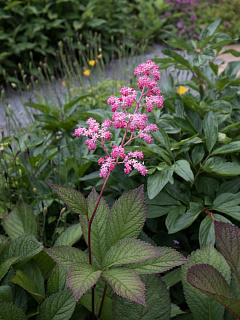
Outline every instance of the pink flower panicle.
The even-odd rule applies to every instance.
[[[127,154],[124,147],[134,139],[138,138],[142,138],[148,143],[152,142],[151,132],[155,132],[159,128],[154,124],[147,124],[148,118],[145,113],[138,113],[139,109],[145,106],[147,107],[147,112],[151,112],[154,106],[161,108],[163,107],[163,99],[160,88],[157,87],[157,82],[160,78],[160,74],[158,66],[150,60],[145,63],[141,64],[135,69],[134,74],[139,77],[138,86],[141,91],[139,100],[137,100],[137,92],[134,88],[124,87],[120,90],[121,97],[110,96],[107,102],[111,107],[113,112],[112,121],[108,119],[104,121],[101,126],[95,119],[91,118],[87,119],[88,128],[84,127],[80,127],[75,130],[76,137],[87,136],[86,144],[90,150],[95,150],[97,142],[104,148],[107,155],[105,158],[101,157],[97,163],[101,166],[100,171],[100,177],[105,178],[113,170],[116,165],[121,163],[124,164],[124,171],[127,175],[134,169],[138,170],[143,175],[147,175],[147,170],[144,164],[139,161],[143,159],[143,153],[138,151],[130,152]],[[125,129],[125,133],[122,142],[120,146],[114,145],[110,154],[108,152],[105,145],[105,140],[111,139],[112,135],[109,128],[113,127],[117,129]],[[135,106],[135,110],[133,113],[129,113],[126,109],[132,107]],[[126,134],[130,131],[130,136]]]

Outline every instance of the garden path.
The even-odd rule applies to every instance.
[[[31,101],[36,101],[36,97],[34,90],[24,91],[19,92],[12,90],[7,92],[7,103],[3,104],[0,100],[0,129],[4,128],[3,129],[7,131],[8,126],[7,121],[10,121],[10,127],[16,127],[12,121],[12,117],[6,118],[6,110],[7,106],[11,108],[12,112],[20,125],[21,126],[26,126],[30,121],[35,121],[28,116],[23,106],[23,103]],[[136,67],[140,63],[141,63],[149,59],[153,59],[155,57],[162,57],[161,49],[165,48],[161,45],[154,44],[146,54],[140,55],[133,58],[128,58],[120,60],[115,60],[106,66],[105,78],[108,78],[122,80],[124,76],[122,72],[123,68],[133,69],[133,63]],[[40,94],[48,98],[55,96],[55,100],[59,97],[63,97],[67,93],[67,89],[62,87],[62,80],[52,82],[52,87],[49,89],[49,85],[45,85],[39,86],[38,90]],[[239,58],[235,57],[230,54],[220,54],[217,58],[217,62],[224,62],[220,67],[220,73],[224,70],[228,62],[233,61],[240,61],[240,56]],[[182,78],[186,78],[188,76],[185,71],[181,71],[180,75],[178,70],[178,72],[173,73],[174,77]],[[234,49],[240,52],[240,45],[231,45],[223,49]],[[161,73],[161,81],[164,82],[168,74],[165,69]],[[240,76],[240,70],[238,75]],[[17,133],[12,131],[11,133]]]

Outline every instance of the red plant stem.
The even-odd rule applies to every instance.
[[[105,180],[103,185],[99,196],[95,207],[92,215],[89,221],[88,222],[88,242],[89,258],[89,262],[92,266],[91,248],[91,229],[92,223],[98,207],[104,190],[108,179],[111,173],[110,171],[105,179]],[[92,289],[92,320],[96,319],[95,318],[94,303],[94,286]]]
[[[215,217],[214,217],[212,212],[211,212],[206,208],[204,208],[205,213],[210,216],[213,222],[215,221]]]
[[[107,288],[107,284],[105,284],[103,293],[100,306],[98,314],[98,318],[100,318],[103,306],[105,296]]]

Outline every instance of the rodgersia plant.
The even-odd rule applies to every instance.
[[[139,278],[141,274],[159,273],[168,270],[173,267],[188,262],[183,256],[171,248],[157,248],[147,242],[137,239],[143,227],[146,217],[146,208],[142,186],[125,194],[112,205],[111,209],[102,197],[106,184],[111,173],[118,164],[123,164],[125,174],[129,174],[134,169],[138,171],[143,175],[147,175],[147,169],[142,161],[144,157],[142,151],[131,151],[127,152],[125,147],[137,138],[144,139],[148,144],[153,140],[150,134],[159,128],[154,124],[149,124],[147,115],[144,111],[145,107],[149,114],[155,106],[160,108],[164,105],[161,91],[157,86],[157,82],[160,78],[158,67],[150,60],[140,65],[135,71],[135,75],[139,76],[138,85],[140,93],[133,89],[125,87],[120,90],[121,98],[111,96],[107,101],[112,108],[113,114],[111,120],[105,120],[101,125],[91,117],[87,121],[88,127],[81,127],[75,130],[75,136],[87,136],[86,144],[90,150],[95,150],[96,146],[102,146],[107,156],[99,158],[100,172],[100,177],[105,178],[100,194],[93,189],[87,199],[78,191],[64,186],[50,184],[54,191],[58,194],[65,204],[80,216],[80,222],[83,234],[88,247],[88,254],[72,247],[62,246],[46,249],[47,253],[61,266],[67,269],[67,284],[77,301],[90,289],[92,290],[90,298],[91,302],[92,320],[97,314],[100,319],[108,286],[118,295],[146,307],[144,278]],[[112,138],[111,128],[122,130],[123,134],[119,145],[115,145],[109,150],[107,142]],[[101,299],[97,288],[98,283],[102,284]],[[165,317],[169,318],[170,304]]]

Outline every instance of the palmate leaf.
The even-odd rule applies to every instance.
[[[232,224],[223,222],[216,221],[214,222],[216,241],[217,243],[220,251],[235,274],[240,288],[240,229],[236,226]]]
[[[190,261],[191,260],[186,259],[182,254],[171,248],[163,247],[158,247],[159,252],[165,256],[163,256],[154,258],[150,258],[150,259],[129,265],[130,268],[134,270],[139,274],[145,274],[160,273],[165,272],[177,266],[183,265],[184,264]]]
[[[141,281],[140,277],[136,272],[129,268],[122,268],[118,267],[120,268],[115,268],[104,271],[103,274],[104,278],[109,282],[112,288],[116,294],[122,297],[135,302],[141,305],[146,306],[145,299],[145,286],[143,282]]]
[[[228,283],[230,283],[231,272],[230,268],[222,255],[214,249],[214,247],[210,244],[201,249],[194,252],[188,258],[193,261],[189,263],[182,266],[182,282],[185,296],[186,300],[195,320],[210,320],[223,320],[224,311],[224,307],[222,307],[211,297],[206,295],[189,284],[186,279],[187,270],[192,266],[201,263],[206,263],[211,265],[217,269],[221,273]]]
[[[65,290],[52,295],[48,298],[44,300],[40,307],[39,315],[37,316],[36,320],[68,320],[70,319],[76,305],[76,303],[72,294],[70,290]]]
[[[108,249],[115,243],[119,240],[125,238],[133,238],[137,237],[140,233],[146,219],[146,213],[147,213],[143,190],[143,186],[140,187],[125,194],[119,199],[115,202],[111,209],[108,219],[107,223],[106,238],[106,243]]]
[[[49,184],[49,185],[58,195],[65,204],[74,212],[81,215],[87,215],[87,203],[83,195],[78,191],[72,188],[64,186],[53,184]]]
[[[65,268],[69,268],[72,265],[77,262],[88,262],[88,256],[82,251],[76,248],[68,246],[59,246],[51,248],[43,250],[55,261],[55,262]]]
[[[122,297],[115,295],[113,299],[113,320],[150,320],[169,320],[171,307],[169,294],[165,284],[158,275],[142,275],[141,279],[144,283],[146,287],[145,293],[145,297],[146,307],[128,300],[122,298]]]
[[[240,300],[236,299],[235,293],[224,278],[221,273],[212,266],[207,264],[197,264],[197,265],[190,267],[187,272],[187,281],[193,286],[197,289],[210,296],[221,304],[228,310],[238,319],[240,319]]]
[[[17,204],[13,210],[8,214],[4,216],[3,221],[3,226],[6,232],[12,240],[13,239],[14,239],[21,235],[26,234],[31,234],[37,237],[37,223],[32,208],[26,204],[22,203],[23,204]]]
[[[79,262],[72,265],[68,271],[67,276],[67,285],[71,290],[74,296],[76,301],[78,301],[81,296],[88,290],[96,284],[101,275],[102,271],[100,270],[95,269],[95,267],[87,263],[83,263]]]
[[[134,263],[161,256],[163,255],[154,247],[150,244],[146,242],[135,239],[122,239],[116,243],[109,249],[104,258],[102,264],[102,269],[108,268],[112,266],[122,265],[125,264]]]

